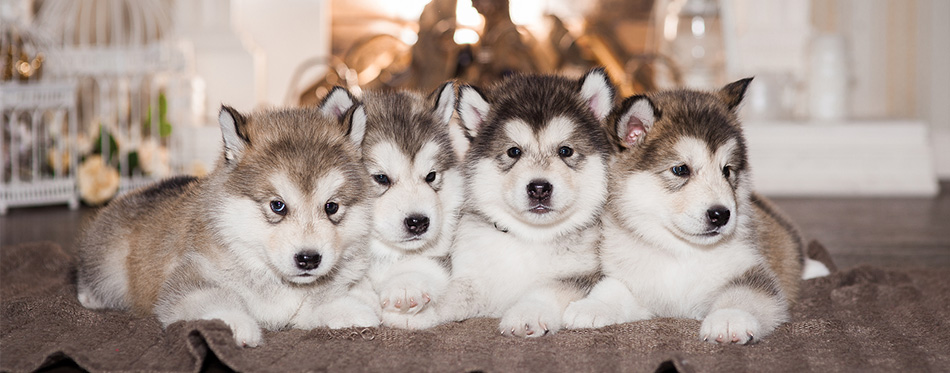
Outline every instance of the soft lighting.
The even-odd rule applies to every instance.
[[[677,35],[678,19],[677,15],[672,13],[665,16],[664,29],[664,36],[666,40],[671,41],[675,39]]]
[[[684,3],[683,1],[671,1],[667,6],[665,19],[664,20],[663,33],[665,40],[671,41],[676,38],[678,30],[678,16]]]
[[[544,5],[542,0],[518,0],[516,1],[510,1],[509,10],[512,22],[519,25],[528,26],[537,26],[541,24],[543,19]]]
[[[410,29],[406,28],[401,30],[399,38],[401,41],[410,46],[415,44],[418,40],[418,35]]]
[[[464,28],[460,28],[455,31],[453,39],[455,43],[460,45],[467,44],[474,44],[478,42],[479,38],[478,33],[471,29]]]
[[[693,35],[699,38],[703,37],[705,33],[705,23],[704,19],[700,16],[693,16],[691,22],[691,28]]]
[[[405,20],[418,20],[424,8],[431,0],[406,0],[394,1],[386,0],[384,1],[379,1],[377,6],[382,7],[386,13],[391,14],[400,19]]]
[[[471,0],[457,0],[456,15],[456,22],[460,25],[475,28],[481,26],[483,19],[482,15],[472,6]]]

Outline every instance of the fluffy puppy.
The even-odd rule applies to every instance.
[[[180,177],[164,181],[122,196],[105,207],[85,231],[79,245],[78,300],[88,308],[130,309],[142,314],[155,314],[164,326],[180,320],[219,319],[228,324],[238,345],[255,346],[261,343],[261,329],[369,326],[380,324],[371,289],[363,279],[368,264],[366,249],[370,228],[372,203],[358,147],[364,133],[365,121],[354,120],[348,134],[340,130],[337,120],[315,108],[285,109],[261,111],[246,116],[225,105],[220,112],[219,121],[223,136],[223,154],[214,171],[204,178]]]

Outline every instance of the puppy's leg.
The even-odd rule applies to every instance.
[[[442,297],[438,301],[434,301],[425,309],[415,314],[385,313],[383,317],[387,326],[417,330],[430,328],[446,322],[459,321],[478,316],[482,316],[482,313],[488,306],[472,279],[460,278],[451,278]]]
[[[567,304],[582,297],[583,293],[577,289],[557,284],[548,284],[529,292],[523,296],[511,308],[504,312],[499,325],[499,329],[502,334],[529,338],[540,337],[549,333],[556,333],[562,326],[562,316]]]
[[[752,268],[725,286],[713,300],[709,313],[701,323],[700,338],[711,343],[732,343],[743,344],[750,343],[769,334],[780,324],[788,320],[788,304],[778,285],[777,281],[763,265]]]
[[[255,347],[262,342],[262,334],[258,322],[247,312],[243,303],[239,297],[226,289],[208,287],[191,290],[174,299],[160,299],[155,309],[157,315],[164,327],[178,320],[208,320],[219,319],[225,322],[231,329],[236,343],[240,346]]]
[[[390,271],[391,276],[383,280],[376,286],[379,293],[380,305],[384,312],[383,321],[387,326],[386,317],[388,313],[403,313],[414,314],[424,309],[430,302],[437,301],[442,295],[447,285],[448,279],[448,274],[445,268],[437,262],[435,258],[418,256],[404,259],[393,265]]]
[[[368,280],[364,278],[359,282],[355,284],[343,295],[324,303],[315,305],[301,310],[299,315],[293,321],[294,327],[302,329],[311,329],[319,327],[327,327],[334,329],[353,327],[375,327],[380,325],[379,311],[376,301],[377,297]]]
[[[563,318],[565,327],[569,329],[590,328],[599,328],[603,326],[647,319],[651,317],[650,312],[640,305],[630,290],[620,280],[610,277],[604,277],[591,291],[587,297],[570,303],[565,310]]]

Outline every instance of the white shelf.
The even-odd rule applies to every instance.
[[[833,123],[811,122],[753,122],[744,123],[755,189],[764,194],[778,196],[932,196],[938,193],[938,184],[934,165],[932,145],[926,125],[915,121],[868,121]]]

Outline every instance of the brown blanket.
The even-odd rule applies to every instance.
[[[94,371],[197,371],[216,358],[229,367],[241,371],[570,371],[652,371],[656,370],[705,371],[747,370],[756,371],[866,371],[935,371],[950,368],[950,270],[892,270],[863,266],[805,282],[802,299],[792,309],[793,320],[759,343],[749,346],[718,346],[698,341],[698,320],[659,319],[612,326],[598,330],[564,331],[544,338],[527,340],[503,337],[496,332],[496,319],[475,319],[416,332],[383,328],[265,332],[263,346],[249,350],[234,345],[228,328],[220,321],[178,322],[163,331],[156,319],[135,317],[125,312],[85,310],[75,298],[75,256],[52,243],[36,243],[5,247],[0,250],[0,371],[30,371],[69,359],[82,368]]]

